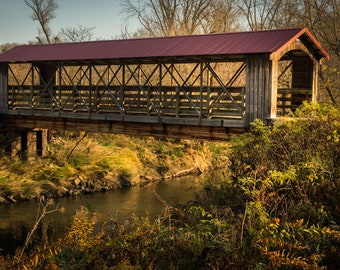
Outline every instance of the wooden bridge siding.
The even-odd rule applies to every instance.
[[[7,111],[8,106],[7,99],[8,79],[8,65],[6,64],[0,64],[0,112],[2,113],[6,113]]]
[[[278,96],[277,101],[277,111],[278,117],[286,115],[289,111],[293,111],[298,108],[301,104],[301,101],[311,101],[312,99],[312,91],[311,89],[303,88],[278,88],[277,91]],[[298,98],[299,102],[295,102],[297,101],[296,96],[298,96]]]
[[[217,87],[205,87],[202,89],[199,87],[185,87],[186,92],[190,97],[189,101],[184,93],[176,95],[177,87],[164,87],[160,88],[151,86],[146,88],[147,96],[142,95],[137,86],[124,87],[124,98],[120,97],[121,86],[112,86],[108,88],[104,87],[97,87],[89,90],[87,86],[77,87],[78,93],[82,94],[82,101],[75,101],[62,109],[66,111],[88,111],[88,108],[78,109],[73,106],[80,105],[85,105],[89,107],[91,103],[93,112],[116,112],[115,110],[118,105],[110,98],[109,94],[115,95],[117,101],[121,101],[131,105],[137,105],[139,109],[147,108],[149,100],[163,104],[159,108],[169,112],[170,115],[176,115],[174,108],[186,110],[186,108],[191,111],[189,107],[194,105],[198,108],[202,108],[202,111],[210,109],[220,109],[223,111],[225,110],[238,111],[233,105],[232,101],[226,98],[220,98],[219,103],[215,103],[216,107],[210,107],[212,98],[216,98],[221,88]],[[20,88],[12,85],[8,94],[8,100],[14,104],[9,107],[11,109],[30,109],[33,103],[34,109],[41,110],[49,110],[53,111],[53,105],[40,102],[34,103],[41,100],[40,96],[45,86],[35,86],[32,92],[31,86],[21,86]],[[66,86],[48,87],[56,94],[52,96],[64,101],[72,95],[72,87]],[[238,105],[243,108],[245,99],[244,87],[228,87],[227,89]],[[223,116],[228,117],[233,115],[226,114]],[[21,91],[19,96],[16,91]],[[214,116],[212,111],[209,116]],[[143,110],[135,112],[143,113]],[[30,98],[28,103],[26,97]],[[95,96],[103,95],[99,98]],[[95,102],[96,107],[92,106]],[[67,104],[61,102],[62,105]],[[194,114],[197,115],[196,111]]]
[[[244,125],[248,126],[253,121],[258,118],[265,122],[276,116],[272,113],[276,111],[276,93],[272,93],[277,90],[271,88],[275,86],[275,82],[272,77],[276,75],[276,66],[272,64],[267,55],[257,54],[247,55],[246,89],[246,124]]]

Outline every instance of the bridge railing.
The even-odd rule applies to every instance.
[[[84,85],[75,86],[73,85],[36,85],[32,86],[24,85],[8,85],[8,109],[14,111],[20,110],[21,113],[36,114],[47,112],[51,114],[69,113],[72,112],[75,117],[85,117],[80,115],[85,113],[88,117],[95,118],[99,118],[107,115],[121,119],[128,117],[133,117],[135,121],[145,121],[146,117],[153,117],[158,119],[169,118],[181,120],[186,118],[186,123],[190,123],[190,119],[195,119],[195,124],[197,119],[214,120],[222,120],[233,119],[243,121],[245,106],[245,87],[211,87],[187,86],[183,87],[175,86],[152,86],[130,85],[121,86],[107,85],[88,86]]]
[[[303,88],[278,88],[277,99],[277,115],[280,116],[286,115],[291,111],[293,111],[299,107],[303,102],[304,101],[311,101],[312,99],[312,91],[311,89]]]
[[[170,123],[188,125],[195,125],[244,127],[245,120],[245,75],[246,65],[244,61],[228,63],[222,62],[213,62],[200,60],[199,62],[185,63],[165,63],[161,61],[156,63],[135,64],[123,63],[115,64],[102,62],[98,63],[87,62],[74,65],[70,63],[10,64],[8,68],[7,102],[9,114],[38,115],[77,118],[106,119],[122,121]]]
[[[178,118],[233,119],[242,119],[243,115],[239,109],[245,110],[245,87],[228,87],[227,89],[233,98],[232,101],[223,91],[222,87],[187,87],[183,88],[166,86],[161,87],[149,86],[141,90],[139,86],[97,86],[92,88],[88,86],[55,86],[51,87],[39,86],[26,86],[10,85],[8,88],[8,108],[11,110],[26,110],[60,112],[86,113],[87,114],[108,114],[123,117],[127,115],[134,116],[148,116]],[[279,88],[277,100],[277,116],[285,115],[290,111],[294,111],[305,100],[311,100],[312,96],[311,89],[299,88]],[[239,107],[235,106],[234,100]]]

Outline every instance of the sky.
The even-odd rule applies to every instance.
[[[53,35],[57,35],[61,28],[65,28],[76,27],[80,25],[84,27],[94,27],[93,34],[93,39],[118,39],[122,31],[127,25],[129,32],[138,28],[138,24],[136,23],[136,19],[130,18],[122,12],[123,8],[121,4],[123,0],[55,0],[58,6],[55,19],[51,20],[50,25]],[[0,44],[11,43],[15,43],[24,44],[30,41],[36,41],[36,36],[38,36],[39,23],[31,18],[32,12],[30,8],[25,4],[24,0],[0,0]]]

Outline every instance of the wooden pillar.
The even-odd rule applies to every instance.
[[[48,132],[47,128],[42,130],[23,130],[19,132],[15,131],[12,131],[9,133],[10,141],[9,147],[6,149],[13,159],[18,159],[16,158],[25,159],[37,155],[43,157],[47,155],[47,140]]]
[[[4,113],[7,112],[8,107],[7,104],[8,86],[8,65],[6,64],[0,64],[0,112]]]
[[[21,156],[22,144],[22,138],[20,133],[12,131],[12,132],[9,133],[10,139],[10,146],[8,150],[10,152],[11,156],[11,158],[16,159],[20,158]]]
[[[318,96],[318,88],[319,64],[315,59],[313,62],[313,66],[312,83],[312,100],[313,102],[317,102]]]
[[[26,157],[31,157],[35,155],[36,153],[36,135],[34,131],[29,130],[27,131],[26,132],[26,139],[27,137],[26,146]]]
[[[279,74],[278,76],[279,61],[277,60],[271,60],[270,63],[270,69],[271,71],[269,79],[270,79],[270,88],[269,90],[271,94],[270,109],[270,113],[269,118],[271,122],[274,119],[276,119],[277,107],[277,99],[278,79]]]
[[[18,157],[24,160],[28,158],[29,154],[30,154],[29,151],[32,151],[32,139],[33,141],[32,135],[29,130],[24,130],[20,132],[20,149],[16,148],[17,154]],[[18,145],[15,146],[18,147]]]
[[[43,157],[47,155],[47,153],[48,131],[47,129],[43,129],[41,130],[37,130],[36,133],[36,152],[38,156]]]
[[[10,131],[8,135],[10,141],[8,149],[6,149],[6,152],[10,152],[9,153],[13,159],[27,159],[29,148],[31,151],[31,146],[29,142],[31,138],[29,135],[29,131],[27,130],[23,130],[21,131]]]

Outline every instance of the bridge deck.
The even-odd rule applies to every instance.
[[[52,117],[35,116],[13,115],[0,115],[1,124],[8,129],[37,130],[41,129],[60,130],[79,131],[98,132],[122,134],[136,136],[172,137],[175,138],[210,140],[216,141],[229,139],[230,135],[244,133],[246,129],[244,128],[230,127],[193,125],[156,123],[136,122],[101,120]]]

